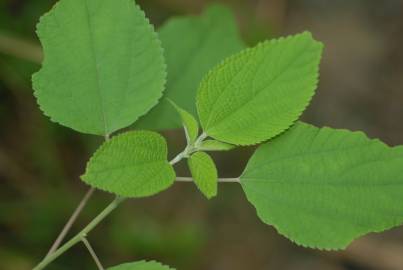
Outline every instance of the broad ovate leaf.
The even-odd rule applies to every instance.
[[[197,121],[194,117],[194,116],[189,113],[185,110],[181,108],[175,103],[172,101],[168,99],[168,100],[175,109],[179,115],[182,121],[182,123],[184,127],[187,141],[189,145],[193,144],[196,140],[198,136],[199,132],[199,125]]]
[[[42,17],[37,27],[37,32],[43,46],[45,57],[41,70],[33,76],[33,85],[38,102],[43,112],[54,121],[78,131],[91,134],[106,135],[130,125],[154,106],[162,95],[166,76],[166,70],[161,45],[157,35],[142,11],[133,0],[60,0],[51,11]]]
[[[209,199],[217,195],[217,188],[218,176],[216,167],[214,162],[210,156],[204,152],[196,152],[189,157],[188,161],[188,165],[191,172],[192,177],[196,185],[203,194]]]
[[[241,40],[234,16],[230,10],[222,5],[215,4],[210,6],[199,16],[185,16],[170,18],[159,30],[159,35],[162,42],[167,63],[168,73],[167,88],[163,96],[174,101],[179,106],[193,115],[196,115],[195,99],[198,86],[204,75],[213,67],[225,58],[232,54],[240,51],[244,48],[244,44]],[[138,128],[158,130],[180,128],[181,122],[175,111],[165,98],[146,115],[140,119],[137,125]]]
[[[174,183],[175,179],[175,173],[172,167],[167,160],[167,147],[165,139],[157,133],[148,131],[132,131],[114,137],[101,146],[87,164],[86,172],[82,177],[83,181],[96,188],[110,192],[125,197],[141,197],[150,196],[166,189]]]
[[[298,244],[308,247],[326,249],[343,249],[354,239],[370,232],[377,232],[394,227],[403,223],[403,147],[389,147],[380,141],[367,138],[362,132],[353,132],[328,128],[319,128],[303,123],[298,123],[282,135],[259,147],[249,162],[246,169],[240,179],[248,200],[254,205],[260,218],[266,223],[275,226],[279,232]]]
[[[209,140],[204,140],[199,147],[199,150],[204,151],[228,151],[233,149],[237,146],[235,145],[234,145],[222,142],[215,140],[207,139]]]
[[[247,49],[228,58],[209,72],[202,81],[197,95],[197,108],[201,124],[205,132],[210,136],[220,141],[238,145],[252,145],[269,139],[279,134],[291,126],[299,117],[309,103],[317,86],[318,76],[318,70],[323,44],[314,40],[309,32],[305,32],[297,35],[264,42],[253,48]]]
[[[108,268],[108,270],[176,270],[173,268],[168,267],[170,266],[162,265],[161,263],[153,261],[137,261],[139,262],[125,263],[112,267]]]

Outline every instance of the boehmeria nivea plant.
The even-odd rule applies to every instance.
[[[105,141],[91,158],[81,179],[91,187],[87,200],[95,188],[115,194],[116,198],[80,232],[64,244],[59,245],[74,219],[72,219],[49,253],[34,269],[43,269],[77,243],[84,242],[100,269],[104,269],[86,236],[122,202],[128,199],[154,195],[168,188],[177,181],[193,182],[208,199],[217,195],[217,185],[221,182],[236,183],[241,185],[249,201],[256,209],[258,217],[295,243],[306,247],[330,250],[343,249],[354,239],[370,232],[378,232],[403,224],[403,147],[390,147],[378,140],[370,139],[361,132],[316,127],[298,120],[314,94],[318,81],[319,67],[323,45],[314,39],[309,32],[263,42],[252,48],[246,48],[240,38],[232,14],[224,7],[217,5],[210,6],[201,16],[172,18],[160,28],[157,34],[141,9],[131,0],[61,0],[41,19],[36,29],[46,55],[41,70],[33,76],[33,86],[40,109],[53,121],[82,133],[104,136]],[[235,147],[259,145],[241,176],[230,178],[221,178],[209,151],[229,151]],[[166,139],[154,131],[178,128],[182,126],[186,135],[187,147],[169,161]],[[113,266],[109,270],[155,270],[172,269],[155,262],[140,261]],[[176,176],[174,165],[186,159],[192,177]],[[117,132],[130,126],[133,131]]]

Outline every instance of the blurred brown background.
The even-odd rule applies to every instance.
[[[367,236],[354,242],[345,252],[322,252],[298,247],[276,233],[273,228],[261,223],[239,187],[233,183],[220,185],[219,197],[211,201],[205,200],[192,184],[176,184],[172,188],[155,197],[127,202],[90,234],[89,238],[106,266],[122,262],[143,259],[156,259],[182,270],[244,270],[248,269],[321,270],[403,270],[403,227],[380,234]],[[50,122],[39,110],[33,97],[30,81],[30,75],[40,67],[35,62],[42,56],[34,32],[36,23],[40,15],[49,10],[55,1],[47,0],[0,0],[0,269],[9,270],[29,269],[40,260],[87,189],[79,179],[89,155],[102,142],[98,138],[79,134]],[[321,80],[318,92],[303,118],[310,123],[365,131],[370,137],[378,137],[390,145],[403,144],[403,0],[349,0],[227,0],[223,2],[235,12],[245,41],[251,45],[262,39],[309,30],[327,46],[321,68]],[[144,0],[138,2],[157,26],[174,14],[198,14],[210,1],[196,0]],[[77,245],[49,267],[49,270],[96,269],[83,245]],[[253,149],[241,149],[234,152],[215,155],[222,176],[238,176]],[[111,200],[110,196],[97,192],[72,230],[77,231],[83,226]],[[183,132],[172,131],[164,134],[169,139],[172,156],[183,147]]]

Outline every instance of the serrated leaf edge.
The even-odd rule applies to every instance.
[[[32,83],[34,91],[33,92],[39,108],[45,116],[49,118],[51,122],[56,123],[64,127],[66,127],[81,133],[102,136],[108,136],[119,130],[129,126],[133,124],[143,116],[145,115],[160,102],[164,95],[166,89],[167,81],[167,66],[165,56],[165,51],[163,47],[158,33],[141,7],[135,1],[129,1],[133,3],[134,7],[138,9],[142,15],[145,21],[152,31],[154,37],[153,42],[155,42],[159,49],[161,57],[163,68],[162,74],[164,78],[161,84],[162,91],[161,92],[154,102],[150,103],[150,108],[136,118],[132,120],[132,123],[118,129],[111,131],[110,134],[100,134],[83,131],[62,123],[46,112],[46,111],[42,106],[39,101],[40,98],[37,93],[35,85],[38,83],[36,78],[38,77],[42,70],[45,65],[47,65],[47,60],[46,53],[44,52],[42,61],[41,68],[31,76]],[[46,17],[51,15],[60,5],[61,1],[57,1],[50,10],[41,16],[36,26],[36,30],[35,31],[40,41],[42,40],[38,29],[41,24]]]
[[[252,202],[245,194],[245,196],[248,201],[253,207],[259,219],[263,224],[271,226],[281,235],[293,243],[297,245],[305,248],[316,249],[326,251],[336,251],[343,250],[349,246],[353,241],[362,237],[370,233],[377,233],[382,232],[389,229],[387,228],[383,229],[372,230],[368,230],[348,239],[338,246],[322,246],[306,244],[294,239],[280,226],[271,222],[266,223],[263,219],[259,211]],[[403,148],[403,146],[398,146],[392,147],[377,138],[371,138],[367,136],[368,135],[361,131],[353,131],[346,129],[336,129],[338,131],[347,132],[355,134],[364,137],[369,140],[383,144],[385,147],[394,148]],[[244,189],[243,185],[243,181],[244,174],[248,168],[248,165],[247,165],[239,178],[243,191]],[[391,228],[402,225],[398,222],[392,224],[386,224],[382,227],[387,227]],[[299,121],[304,125],[317,128],[319,128],[311,124]],[[324,126],[319,129],[335,129],[328,126]]]
[[[204,84],[205,81],[209,80],[214,74],[217,70],[221,69],[226,66],[229,62],[236,61],[236,59],[240,58],[247,54],[251,54],[251,51],[259,48],[268,44],[273,44],[301,36],[308,35],[315,41],[322,51],[324,46],[322,42],[313,39],[312,35],[309,31],[305,31],[295,35],[290,35],[260,42],[254,47],[247,48],[238,53],[228,57],[222,61],[208,72],[202,80],[199,85],[199,89],[197,93],[196,106],[198,114],[200,114],[199,109],[201,91],[200,90]],[[298,121],[299,117],[290,123],[290,124],[277,134],[267,138],[264,140],[260,140],[254,143],[239,143],[235,144],[232,142],[226,142],[228,143],[241,146],[250,146],[260,144],[273,138],[283,133],[291,127]],[[315,70],[316,76],[313,80],[315,90],[312,93],[307,99],[306,103],[299,113],[300,116],[306,109],[309,105],[312,99],[316,92],[319,81],[320,76],[319,71],[319,65]],[[201,120],[200,123],[204,131],[211,137],[217,140],[222,141],[222,139],[215,138],[215,136],[211,136],[204,126],[204,124]],[[319,64],[323,55],[320,55],[319,60]]]
[[[172,178],[170,185],[166,187],[166,189],[173,185],[175,181],[176,174],[174,169],[168,160],[168,147],[165,138],[157,132],[140,130],[141,131],[129,131],[115,136],[110,140],[103,143],[95,152],[90,158],[87,163],[86,168],[84,174],[80,176],[80,177],[84,183],[99,190],[103,191],[110,194],[117,194],[103,188],[91,185],[86,179],[87,177],[88,169],[91,165],[98,157],[100,155],[104,152],[106,147],[116,143],[114,139],[119,138],[125,137],[129,137],[135,134],[148,134],[153,136],[159,140],[164,143],[164,153],[166,164],[169,169],[169,173],[170,173],[169,177]],[[134,198],[148,197],[150,196],[137,196]],[[157,162],[165,163],[163,160]]]
[[[164,264],[155,260],[151,260],[149,261],[145,260],[141,260],[141,261],[128,262],[122,263],[118,265],[109,267],[107,270],[111,268],[126,264],[134,264],[132,263],[142,264],[153,263],[166,268],[170,270],[175,270],[177,269],[170,267],[172,266],[166,265]]]

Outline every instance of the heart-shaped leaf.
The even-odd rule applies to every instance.
[[[173,184],[175,180],[175,173],[172,167],[167,160],[167,147],[165,139],[157,133],[148,131],[135,131],[125,133],[114,137],[109,141],[105,142],[96,152],[87,165],[86,171],[82,178],[85,182],[94,187],[126,197],[141,197],[153,195],[167,188]]]
[[[166,76],[165,66],[160,42],[153,28],[143,13],[133,0],[60,0],[51,11],[42,17],[37,27],[37,32],[44,49],[45,59],[41,70],[33,76],[33,85],[38,102],[42,110],[54,121],[81,132],[100,135],[108,135],[135,122],[137,118],[144,114],[154,106],[162,95]]]

